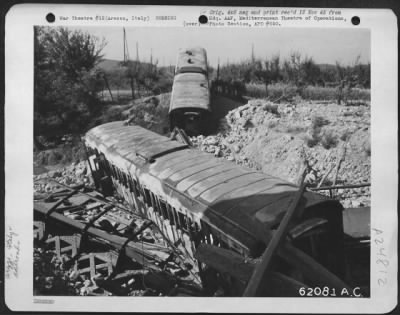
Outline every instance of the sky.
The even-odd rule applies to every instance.
[[[165,27],[161,28],[155,27],[126,27],[126,33],[130,59],[136,59],[136,41],[138,44],[140,61],[149,61],[151,50],[153,55],[153,60],[158,59],[158,66],[175,65],[178,49],[196,46],[204,47],[207,51],[209,65],[216,67],[219,58],[221,64],[245,60],[250,58],[253,44],[255,56],[263,58],[279,54],[282,60],[294,51],[298,51],[304,56],[312,57],[316,63],[324,63],[333,64],[337,61],[345,65],[352,65],[359,54],[361,63],[370,62],[370,33],[368,29],[324,28],[267,28],[263,29],[233,28],[189,28]],[[82,31],[87,32],[99,38],[104,38],[107,43],[103,51],[105,59],[123,60],[123,27],[78,27]]]

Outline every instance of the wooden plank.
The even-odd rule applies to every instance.
[[[198,260],[217,270],[222,273],[226,273],[244,284],[246,284],[250,278],[254,269],[258,264],[254,261],[248,261],[242,256],[230,250],[206,244],[201,244],[196,251],[195,256]],[[272,271],[265,274],[264,278],[260,282],[259,292],[261,296],[292,297],[299,297],[299,290],[301,287],[308,288],[308,286],[279,272]]]
[[[221,272],[227,273],[233,277],[243,282],[247,282],[251,275],[254,268],[254,263],[247,262],[245,257],[234,252],[230,250],[222,248],[216,246],[203,243],[199,245],[197,249],[195,254],[195,258],[204,263],[212,267]]]
[[[125,251],[126,255],[131,258],[142,263],[142,262],[148,265],[154,269],[158,269],[158,267],[152,263],[152,260],[163,261],[156,254],[152,255],[148,253],[148,248],[153,247],[148,244],[142,243],[136,243],[131,241],[126,244]],[[114,235],[108,233],[104,231],[94,227],[89,227],[87,230],[87,234],[92,237],[99,238],[105,240],[108,245],[114,248],[118,249],[126,242],[127,238]],[[72,228],[73,230],[82,231],[85,229],[86,224],[69,218],[63,215],[56,213],[51,213],[50,218],[55,220]],[[34,210],[44,215],[45,215],[48,209],[45,205],[36,203],[34,205]]]
[[[268,269],[273,256],[283,240],[286,235],[290,221],[295,216],[296,210],[300,211],[301,206],[300,201],[306,186],[305,184],[302,184],[300,188],[294,197],[290,208],[286,213],[277,230],[262,256],[260,264],[256,267],[244,292],[243,296],[247,297],[256,296],[258,290],[260,285],[261,280]]]

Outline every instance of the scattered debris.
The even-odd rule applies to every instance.
[[[370,143],[370,106],[341,106],[334,103],[326,104],[322,102],[300,102],[294,105],[290,103],[284,103],[276,104],[269,101],[256,99],[229,112],[221,122],[218,133],[207,137],[201,136],[191,138],[193,144],[201,150],[251,168],[263,171],[268,174],[296,183],[301,173],[310,186],[315,187],[319,185],[366,183],[370,182],[371,171],[370,150],[364,143]],[[355,205],[370,206],[370,189],[367,187],[362,189],[349,189],[336,191],[336,195],[342,202],[345,207],[353,207],[353,201]],[[311,136],[314,142],[311,146],[307,144]],[[343,156],[343,146],[347,148]]]

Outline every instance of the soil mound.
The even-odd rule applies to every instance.
[[[302,102],[297,103],[277,104],[263,100],[250,100],[248,103],[231,111],[221,120],[219,130],[216,135],[206,137],[202,136],[192,138],[193,143],[202,150],[238,163],[261,170],[266,173],[297,183],[304,176],[307,183],[311,186],[321,186],[360,183],[369,183],[371,166],[370,159],[371,150],[370,145],[370,108],[366,106],[341,106],[334,103]],[[345,207],[354,207],[369,205],[369,187],[364,187],[351,190],[338,190],[337,195],[343,202]],[[356,193],[357,198],[349,200]]]

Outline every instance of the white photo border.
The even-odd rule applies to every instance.
[[[69,16],[74,14],[85,15],[120,15],[130,9],[139,15],[155,15],[158,11],[164,15],[177,15],[177,20],[143,25],[142,21],[131,21],[128,25],[120,21],[84,21],[56,21],[50,26],[115,26],[138,27],[144,26],[163,27],[182,27],[183,21],[197,21],[199,15],[208,10],[205,6],[178,7],[173,6],[80,5],[44,4],[20,4],[12,7],[6,15],[5,36],[5,187],[5,233],[16,233],[19,243],[18,277],[11,277],[5,281],[5,300],[8,307],[16,311],[44,311],[163,312],[216,312],[233,313],[246,312],[271,313],[383,313],[391,311],[397,305],[397,241],[398,237],[397,222],[398,161],[397,146],[398,107],[397,20],[396,15],[390,9],[341,9],[349,23],[338,23],[331,21],[289,21],[282,27],[341,28],[357,27],[350,23],[351,16],[359,16],[363,24],[359,27],[369,28],[371,36],[371,156],[371,294],[370,298],[196,298],[112,297],[33,297],[33,248],[32,231],[33,213],[32,209],[33,184],[32,180],[33,168],[33,64],[33,27],[40,25],[49,25],[45,18],[47,13]],[[382,252],[386,253],[389,265],[383,269],[378,261]],[[228,6],[213,9],[229,10]],[[6,247],[5,260],[8,254]]]

